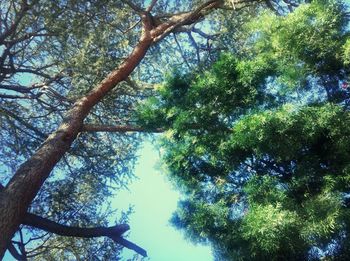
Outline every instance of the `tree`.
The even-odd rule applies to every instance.
[[[189,238],[196,242],[211,243],[219,260],[299,260],[327,258],[331,260],[349,260],[349,255],[349,163],[349,91],[346,87],[349,71],[347,57],[349,36],[348,27],[349,16],[345,5],[338,1],[320,1],[301,5],[292,12],[281,17],[265,11],[245,25],[241,35],[242,47],[232,54],[225,54],[209,69],[202,73],[184,74],[175,72],[159,90],[157,97],[150,99],[139,108],[139,123],[147,128],[157,126],[167,130],[161,144],[165,147],[164,161],[169,170],[168,176],[186,195],[172,219],[173,224],[184,231]]]
[[[117,257],[119,247],[107,240],[92,240],[85,244],[78,240],[62,239],[51,234],[78,237],[96,237],[103,236],[111,238],[117,243],[145,255],[145,251],[121,237],[129,227],[123,224],[107,228],[109,209],[104,210],[98,207],[111,192],[111,186],[124,187],[132,174],[135,151],[139,142],[137,134],[124,134],[128,132],[140,132],[145,130],[136,126],[132,114],[135,102],[150,94],[147,85],[157,82],[161,74],[159,69],[154,66],[145,67],[135,83],[136,74],[132,74],[140,63],[145,63],[151,59],[145,53],[151,54],[160,63],[168,62],[170,55],[166,56],[161,52],[169,44],[162,40],[171,34],[176,37],[182,34],[187,35],[198,60],[191,61],[187,59],[188,45],[181,48],[181,39],[176,38],[177,46],[190,68],[196,62],[210,63],[216,47],[208,41],[214,38],[200,29],[199,22],[217,9],[239,10],[245,7],[262,1],[236,1],[232,4],[217,0],[199,1],[124,1],[83,1],[1,0],[0,52],[1,146],[1,160],[4,166],[0,170],[4,180],[0,190],[0,258],[7,248],[18,259],[33,258],[43,256],[47,259],[64,259],[73,254],[78,259],[85,254],[94,259],[99,255],[108,260]],[[30,243],[24,241],[22,229],[31,234]],[[98,131],[117,132],[112,136]],[[128,221],[123,214],[118,223]],[[204,49],[200,37],[208,42]],[[17,230],[19,237],[11,241]],[[53,248],[57,249],[57,254],[47,250]],[[42,245],[32,243],[36,238]],[[31,248],[30,254],[25,250],[25,246]],[[103,255],[100,251],[101,247],[106,251]],[[153,127],[151,131],[160,131]],[[50,234],[40,232],[42,229]],[[277,1],[272,7],[278,6]]]

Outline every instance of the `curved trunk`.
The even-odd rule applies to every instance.
[[[43,143],[39,149],[26,161],[19,168],[5,188],[0,188],[0,259],[2,259],[8,245],[19,225],[23,222],[27,209],[54,167],[71,145],[83,127],[83,121],[94,105],[98,103],[112,89],[120,82],[127,78],[141,61],[152,44],[158,42],[166,36],[181,26],[193,24],[218,7],[223,3],[221,0],[208,0],[192,11],[183,13],[174,14],[165,21],[158,21],[151,15],[149,11],[144,12],[129,1],[123,1],[133,9],[140,15],[143,26],[143,31],[140,40],[128,58],[114,71],[109,74],[101,83],[85,96],[77,101],[67,113],[65,118],[57,130],[50,135]],[[123,238],[122,244],[127,244]],[[244,3],[244,0],[239,3]]]
[[[144,57],[152,43],[152,39],[149,34],[143,33],[139,42],[129,57],[114,71],[107,76],[101,83],[85,96],[77,101],[67,113],[65,118],[59,128],[48,137],[41,146],[27,161],[22,164],[4,189],[0,190],[0,259],[2,259],[9,243],[22,221],[30,204],[56,164],[68,150],[82,128],[84,119],[90,111],[94,105],[98,103],[104,96],[120,82],[127,78]]]

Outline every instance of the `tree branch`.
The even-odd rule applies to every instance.
[[[147,257],[147,252],[142,248],[132,242],[129,241],[124,238],[120,237],[116,237],[112,236],[111,239],[112,239],[117,243],[129,249],[133,250],[137,253],[145,257]]]
[[[183,13],[176,14],[164,19],[154,17],[128,0],[121,0],[130,7],[139,12],[143,25],[143,29],[139,41],[134,48],[129,56],[116,68],[110,73],[98,84],[84,96],[77,100],[66,113],[61,123],[58,127],[24,163],[22,163],[4,189],[0,191],[0,229],[1,233],[0,246],[0,259],[2,258],[9,242],[20,225],[26,217],[27,209],[50,174],[52,170],[70,148],[72,144],[83,127],[83,122],[94,106],[100,102],[111,90],[121,82],[128,78],[145,56],[150,47],[168,35],[175,29],[181,26],[193,24],[202,19],[209,13],[214,10],[222,7],[223,0],[208,0],[194,10]],[[26,72],[35,74],[49,79],[50,77],[40,71],[35,71],[29,68],[20,69],[13,72],[11,65],[5,71],[1,73],[0,77],[8,77],[7,73]],[[243,3],[257,2],[262,0],[237,0]],[[27,5],[23,4],[22,11],[27,9]],[[4,34],[1,34],[0,43],[4,37]],[[17,26],[15,22],[11,29]],[[32,0],[31,3],[37,2],[38,1]],[[24,4],[26,0],[21,0]]]
[[[44,133],[35,127],[28,123],[19,116],[12,112],[3,108],[0,108],[0,115],[3,114],[14,119],[24,126],[28,129],[32,130],[35,134],[39,136],[40,138],[45,139],[49,136],[48,135]]]
[[[168,20],[164,22],[156,21],[159,25],[155,28],[152,31],[153,38],[153,42],[158,42],[166,36],[171,32],[177,28],[184,25],[189,25],[194,23],[198,21],[203,17],[209,12],[217,8],[222,5],[222,0],[209,0],[198,7],[192,11],[181,13],[171,15]],[[156,19],[157,21],[157,17],[153,17]]]
[[[63,225],[39,216],[29,213],[27,213],[22,223],[24,225],[25,225],[41,229],[48,232],[63,236],[72,237],[91,238],[96,237],[100,237],[105,236],[110,238],[117,243],[125,247],[135,251],[143,256],[147,256],[147,252],[143,249],[135,244],[121,237],[121,235],[130,229],[129,225],[125,224],[116,225],[111,227],[98,227],[86,228],[74,227]]]
[[[127,5],[137,13],[140,14],[144,12],[144,10],[135,4],[131,1],[127,0],[121,0],[123,3]]]
[[[30,7],[27,2],[26,0],[22,0],[20,5],[21,7],[20,11],[19,12],[15,18],[15,20],[9,28],[0,34],[0,44],[2,44],[5,39],[14,32]]]
[[[196,51],[197,59],[198,64],[200,61],[200,51],[198,46],[194,38],[191,33],[192,32],[188,32],[188,36],[192,44]]]
[[[157,2],[159,0],[152,0],[152,1],[148,7],[147,6],[146,12],[151,12],[153,8]]]
[[[30,91],[34,88],[29,88],[25,86],[12,84],[13,85],[6,85],[0,84],[0,89],[2,89],[14,91],[22,93],[30,93]]]
[[[140,132],[159,133],[164,132],[164,130],[159,128],[153,129],[146,129],[138,126],[124,125],[99,125],[91,124],[87,124],[83,126],[82,131],[83,132],[118,132],[122,133],[129,132]]]
[[[10,253],[16,260],[23,261],[27,260],[24,256],[19,253],[15,247],[12,242],[8,245],[8,248],[7,248]]]
[[[29,213],[27,213],[22,223],[22,224],[38,228],[58,235],[72,237],[79,237],[88,238],[106,236],[108,237],[113,236],[120,236],[124,233],[130,229],[130,228],[127,224],[123,224],[110,227],[98,227],[88,228],[72,227],[60,224],[42,217]]]
[[[173,36],[176,44],[178,48],[181,55],[181,56],[189,69],[193,69],[192,68],[187,59],[178,40],[177,39],[176,35],[174,32]]]
[[[13,95],[0,93],[0,98],[5,99],[33,99],[33,97],[20,95]]]
[[[192,30],[194,32],[198,34],[204,38],[209,39],[214,39],[219,36],[219,34],[215,34],[211,35],[207,34],[201,30],[193,27]]]

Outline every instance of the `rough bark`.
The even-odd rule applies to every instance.
[[[140,62],[152,44],[158,42],[170,33],[183,25],[189,25],[196,22],[208,13],[221,5],[222,1],[218,0],[211,0],[206,2],[193,11],[178,14],[170,15],[165,22],[151,16],[150,12],[139,9],[137,11],[141,17],[143,24],[143,30],[139,42],[130,55],[119,67],[108,75],[103,81],[84,97],[76,101],[72,107],[67,113],[62,123],[56,131],[49,135],[36,152],[25,162],[21,165],[4,189],[0,190],[0,258],[1,260],[11,239],[21,223],[23,223],[28,207],[34,198],[56,164],[69,149],[72,143],[82,129],[84,120],[94,105],[98,103],[112,89],[120,82],[126,79]],[[114,239],[115,241],[122,240],[125,244],[125,239]]]
[[[23,219],[31,202],[54,167],[64,154],[68,150],[83,126],[83,121],[93,106],[99,102],[108,92],[120,82],[127,78],[144,57],[152,42],[149,31],[150,24],[148,18],[144,17],[144,21],[146,29],[142,34],[139,42],[129,57],[116,70],[111,73],[96,87],[88,94],[76,102],[66,115],[66,116],[59,128],[46,139],[38,150],[25,162],[21,165],[7,185],[0,193],[0,229],[1,233],[0,244],[0,258],[2,258],[9,242]]]

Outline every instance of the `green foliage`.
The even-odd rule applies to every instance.
[[[316,196],[305,201],[304,209],[305,213],[304,216],[306,217],[303,222],[304,222],[300,235],[310,244],[314,244],[317,242],[321,242],[326,245],[333,237],[343,229],[343,223],[341,219],[340,214],[343,212],[342,207],[341,196],[337,193],[323,192]]]
[[[344,47],[344,51],[343,56],[344,62],[347,66],[348,65],[350,64],[350,39],[348,39],[344,45],[343,49]]]
[[[187,228],[189,233],[188,236],[189,238],[194,239],[198,242],[206,242],[207,238],[214,236],[218,233],[217,229],[220,228],[221,229],[227,225],[227,219],[229,215],[229,208],[226,206],[224,201],[220,201],[213,204],[209,204],[205,202],[201,202],[194,199],[190,201],[185,201],[180,203],[181,209],[173,216],[172,221],[176,225],[179,220],[180,224],[179,225],[183,222],[188,224]]]
[[[338,156],[346,159],[349,154],[345,146],[349,143],[342,139],[348,135],[348,125],[350,122],[349,114],[344,112],[341,106],[331,104],[327,104],[320,106],[309,106],[301,109],[293,108],[293,106],[287,105],[277,110],[268,110],[261,113],[254,114],[244,117],[236,123],[231,137],[231,141],[225,144],[231,146],[232,151],[226,151],[232,155],[236,149],[240,150],[242,149],[251,152],[262,158],[266,153],[275,158],[278,162],[291,160],[298,154],[302,154],[306,147],[310,147],[322,140],[322,144],[323,148],[316,148],[326,150],[333,153],[339,152]],[[337,147],[346,145],[342,148]]]
[[[247,196],[247,201],[249,205],[255,205],[253,204],[264,205],[273,204],[288,203],[284,201],[288,200],[286,192],[286,189],[279,187],[279,182],[277,178],[272,177],[268,176],[264,176],[260,177],[254,176],[246,184],[243,189]]]
[[[248,39],[244,51],[248,50],[248,55],[255,58],[250,61],[252,68],[261,67],[274,68],[275,72],[274,74],[280,83],[285,85],[290,88],[296,88],[305,86],[306,78],[311,75],[316,76],[332,75],[337,74],[343,66],[343,46],[349,34],[346,30],[346,17],[343,4],[338,1],[327,1],[321,0],[306,4],[300,5],[295,11],[284,17],[280,17],[270,12],[266,12],[256,19],[246,25],[246,30]]]
[[[289,14],[280,17],[266,11],[244,26],[245,32],[240,40],[244,45],[233,54],[225,54],[209,69],[204,72],[185,75],[174,73],[159,90],[156,97],[140,106],[138,114],[140,123],[148,127],[161,127],[167,130],[160,143],[166,149],[163,159],[169,170],[168,176],[186,194],[171,222],[184,230],[187,236],[196,242],[210,242],[214,248],[218,260],[318,260],[324,257],[330,260],[347,260],[349,256],[348,246],[350,241],[349,206],[350,132],[349,93],[340,88],[340,83],[348,77],[348,22],[343,3],[330,0],[301,5]]]
[[[252,242],[250,247],[252,252],[251,254],[253,257],[258,255],[262,252],[267,256],[265,257],[272,256],[270,257],[276,256],[281,249],[289,249],[290,252],[294,252],[298,246],[294,237],[298,236],[298,228],[299,218],[296,213],[284,209],[278,204],[274,205],[252,206],[244,219],[242,226],[242,234],[245,239]]]
[[[253,76],[246,77],[244,69],[236,57],[227,54],[222,56],[220,60],[208,71],[202,75],[196,76],[183,76],[176,72],[168,78],[165,85],[160,88],[158,93],[159,99],[154,98],[150,99],[145,103],[141,105],[139,110],[139,123],[149,126],[159,123],[167,125],[175,125],[177,130],[186,130],[191,126],[198,129],[209,126],[213,128],[220,127],[224,128],[228,124],[222,120],[227,115],[241,112],[248,109],[251,104],[256,104],[261,102],[263,94],[259,87],[263,84],[264,80],[258,72]]]

